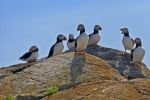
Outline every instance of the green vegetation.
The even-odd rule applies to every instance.
[[[47,88],[45,93],[43,94],[46,96],[53,94],[59,91],[59,88],[55,86],[52,86]]]
[[[6,100],[15,100],[15,98],[13,96],[9,95],[7,97],[6,95]]]

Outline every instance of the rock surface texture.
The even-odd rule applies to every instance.
[[[69,52],[47,59],[42,61],[31,63],[27,63],[14,65],[9,67],[0,69],[0,100],[5,100],[8,95],[14,96],[16,100],[150,100],[150,81],[149,77],[150,73],[149,69],[146,66],[138,67],[129,63],[130,59],[125,57],[121,55],[121,51],[114,50],[109,48],[99,47],[94,48],[89,46],[87,49],[87,53],[84,55],[78,54],[80,53]],[[47,96],[44,95],[46,89],[51,86],[56,86],[60,89],[57,93]]]
[[[88,45],[87,50],[88,53],[98,57],[108,62],[108,64],[109,64],[121,74],[130,79],[139,78],[150,78],[150,72],[146,65],[142,66],[141,67],[134,64],[130,63],[131,61],[130,56],[129,54],[125,56],[121,54],[124,52],[117,50],[113,49],[99,46],[95,47],[89,46]]]

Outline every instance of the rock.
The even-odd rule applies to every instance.
[[[6,77],[7,76],[14,74],[23,70],[39,62],[33,62],[31,63],[23,63],[15,65],[14,65],[7,67],[0,68],[0,79],[2,79]]]
[[[135,89],[145,97],[145,100],[150,100],[150,79],[140,78],[136,79],[134,79],[129,81],[129,84],[132,84]]]
[[[6,97],[4,95],[0,95],[0,100],[6,100]]]
[[[150,100],[150,79],[142,78],[137,78],[139,79],[134,79],[129,81],[126,83],[122,83],[110,80],[101,81],[93,82],[89,82],[81,84],[64,91],[59,92],[51,96],[43,98],[42,100],[58,100],[56,99],[63,100],[101,100],[99,99],[104,100]]]
[[[98,57],[108,62],[114,69],[118,70],[121,75],[123,75],[129,79],[140,78],[150,78],[150,70],[145,66],[147,65],[142,66],[138,66],[134,64],[129,63],[131,62],[130,56],[129,54],[126,56],[124,56],[122,55],[123,51],[116,50],[111,48],[108,48],[99,46],[95,47],[89,46],[88,45],[87,50],[88,53]]]
[[[42,100],[145,100],[145,98],[131,85],[126,83],[122,83],[110,80],[108,80],[106,81],[90,82],[84,83],[76,86],[64,91],[59,92],[51,96],[43,98]]]
[[[18,100],[150,100],[150,89],[149,85],[150,83],[150,79],[148,79],[149,73],[150,72],[146,66],[138,67],[129,63],[130,59],[127,55],[127,58],[121,55],[121,51],[118,51],[113,49],[101,47],[94,48],[92,47],[88,47],[87,51],[93,55],[88,54],[82,55],[78,53],[71,52],[67,52],[63,54],[47,59],[42,59],[37,62],[20,64],[15,65],[0,69],[0,100],[4,100],[8,95],[13,96]],[[46,89],[52,86],[59,87],[59,92],[49,96],[46,96],[45,93]]]
[[[34,96],[28,95],[29,96],[24,95],[26,96],[20,95],[22,96],[18,95],[16,98],[16,100],[39,100],[43,98],[43,96]]]
[[[44,92],[48,86],[56,86],[60,88],[60,90],[62,90],[75,86],[75,85],[87,82],[94,82],[100,80],[107,80],[120,81],[120,82],[125,79],[124,78],[106,62],[103,60],[88,54],[84,55],[80,55],[75,53],[68,53],[61,55],[48,59],[43,62],[40,62],[29,67],[26,67],[24,70],[20,70],[20,72],[15,73],[0,80],[0,95],[9,95],[9,94],[21,96],[20,94],[24,95],[21,97],[25,97],[25,96],[29,97],[38,96],[38,97],[43,96]],[[20,97],[15,96],[18,98]]]

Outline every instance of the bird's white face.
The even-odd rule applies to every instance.
[[[120,29],[122,33],[122,34],[129,33],[128,29],[126,28],[122,28]]]
[[[77,31],[81,31],[85,29],[83,24],[79,24],[77,28]]]
[[[74,39],[74,35],[73,34],[69,34],[69,39]]]
[[[62,40],[67,40],[67,39],[63,34],[59,34],[57,38],[57,39]]]
[[[101,30],[103,29],[98,25],[95,25],[94,30],[98,30],[96,31]]]

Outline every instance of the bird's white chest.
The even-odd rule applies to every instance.
[[[145,50],[141,47],[136,47],[138,48],[134,49],[133,54],[133,62],[141,62],[143,59],[145,54]]]
[[[76,51],[81,51],[86,49],[89,39],[89,36],[85,33],[82,34],[77,38],[76,43],[77,41],[77,46]]]
[[[30,61],[35,60],[39,57],[38,50],[37,52],[33,52],[30,57],[29,57],[24,61]]]
[[[53,53],[53,56],[60,54],[61,54],[64,48],[63,42],[59,42],[61,43],[58,43],[55,45],[53,51],[54,49]]]
[[[69,50],[73,50],[75,47],[75,41],[71,42],[67,42],[67,47],[68,45]]]
[[[100,37],[99,33],[95,34],[92,34],[89,38],[89,45],[96,44],[100,41],[101,37]]]
[[[133,40],[129,37],[124,36],[122,42],[124,46],[124,48],[128,50],[132,50],[134,45]]]

